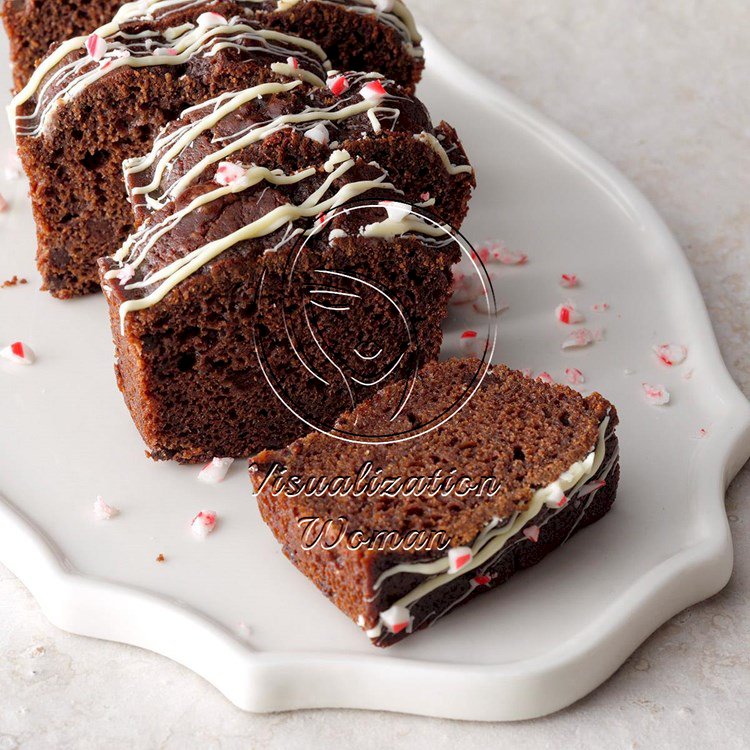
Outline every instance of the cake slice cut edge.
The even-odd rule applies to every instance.
[[[578,531],[605,516],[614,503],[619,479],[618,418],[615,407],[597,393],[585,398],[569,388],[531,380],[501,365],[491,368],[473,399],[449,422],[408,442],[385,445],[346,444],[328,435],[313,433],[280,451],[264,451],[251,461],[250,476],[262,516],[291,562],[364,631],[374,646],[387,647],[433,624],[478,595],[499,586],[521,570],[535,565]],[[429,365],[421,371],[410,416],[420,416],[421,402],[466,380],[477,368],[476,360],[454,360]],[[446,483],[418,484],[413,477],[434,477],[438,468],[445,475],[473,479],[475,492],[415,497],[416,487],[446,488]],[[391,385],[340,419],[340,423],[366,425],[388,409]],[[370,462],[368,477],[402,480],[375,494],[362,473],[362,464]],[[326,483],[332,477],[352,478],[352,482]]]

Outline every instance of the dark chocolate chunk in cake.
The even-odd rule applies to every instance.
[[[410,633],[429,626],[480,593],[502,584],[517,571],[535,564],[580,529],[605,515],[614,501],[619,475],[616,409],[597,393],[586,398],[566,387],[541,383],[501,366],[492,367],[471,400],[447,422],[408,441],[379,444],[369,441],[348,443],[316,431],[283,450],[262,452],[251,463],[251,477],[262,515],[289,559],[380,646],[390,646]],[[455,360],[426,367],[420,374],[407,404],[394,422],[394,406],[402,399],[402,390],[392,384],[339,420],[337,432],[376,435],[382,429],[395,433],[430,424],[441,407],[475,384],[483,364],[476,360]]]
[[[125,196],[121,168],[123,160],[147,152],[158,130],[188,107],[222,94],[269,82],[303,81],[324,86],[330,68],[348,62],[352,55],[342,51],[364,27],[373,33],[363,41],[362,55],[385,70],[391,68],[390,48],[383,46],[383,35],[397,34],[386,14],[358,12],[359,4],[303,0],[299,3],[282,3],[283,9],[262,14],[258,2],[193,2],[152,5],[153,18],[144,19],[127,7],[118,13],[119,21],[100,28],[98,36],[68,40],[51,51],[13,102],[19,154],[29,178],[38,240],[37,258],[45,289],[62,298],[97,290],[96,259],[118,248],[133,228],[132,214]],[[333,46],[328,51],[309,39],[318,33]],[[283,29],[304,30],[307,39],[291,35]],[[405,49],[402,55],[417,60]],[[262,27],[259,18],[273,28]],[[326,22],[325,30],[316,24]]]
[[[343,69],[378,70],[411,89],[419,79],[423,65],[420,38],[411,15],[401,0],[391,4],[362,0],[248,0],[206,0],[204,11],[235,14],[239,5],[243,14],[257,18],[264,26],[308,37],[325,47],[338,48],[336,63]],[[6,0],[2,9],[3,20],[10,40],[15,90],[20,90],[53,44],[79,35],[87,35],[110,21],[123,4],[118,0]],[[151,17],[179,20],[184,10],[194,5],[193,0],[142,0],[137,3],[125,3],[119,17]],[[343,38],[337,29],[348,25],[349,33]]]
[[[224,164],[214,181],[196,183],[147,219],[115,258],[101,261],[102,281],[109,304],[116,349],[118,382],[135,422],[154,458],[193,462],[217,457],[246,457],[265,447],[284,445],[309,431],[308,423],[332,427],[337,417],[372,391],[371,382],[396,382],[438,356],[451,289],[452,267],[461,258],[457,243],[395,201],[410,175],[387,174],[381,167],[341,150],[320,150],[315,166],[288,173],[255,165]],[[286,128],[277,134],[281,151],[303,150],[306,137]],[[366,201],[363,208],[350,211],[352,198]]]

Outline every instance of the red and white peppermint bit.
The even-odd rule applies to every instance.
[[[549,487],[545,504],[549,507],[553,508],[557,507],[561,507],[567,503],[567,499],[561,487],[558,483],[555,483]]]
[[[94,32],[87,38],[85,46],[88,54],[94,61],[99,62],[103,57],[107,51],[108,45],[106,40]]]
[[[159,56],[174,56],[178,55],[178,51],[173,48],[157,48],[154,53]]]
[[[228,186],[241,179],[247,174],[247,170],[241,165],[230,162],[224,161],[219,164],[215,178],[215,182],[223,186]]]
[[[553,377],[547,372],[543,370],[535,379],[538,381],[543,383],[550,384],[554,383]]]
[[[409,610],[399,605],[395,605],[385,611],[380,613],[379,618],[386,626],[391,633],[397,634],[410,628],[412,623],[412,619]]]
[[[540,529],[538,525],[533,525],[528,527],[523,530],[523,534],[530,540],[535,543],[538,542],[539,537],[540,533]]]
[[[492,580],[491,576],[481,574],[476,576],[472,579],[472,583],[477,586],[486,586],[490,584]]]
[[[457,547],[449,550],[448,555],[448,560],[449,564],[448,573],[455,574],[472,561],[473,555],[471,548],[467,547]]]
[[[125,264],[120,270],[118,270],[115,276],[120,282],[121,286],[125,286],[135,275],[136,271],[135,267],[129,264]]]
[[[214,12],[205,12],[198,16],[197,21],[198,26],[202,28],[212,28],[218,26],[228,24],[227,19],[219,14]]]
[[[585,383],[585,377],[583,373],[579,369],[575,368],[566,368],[565,373],[567,382],[572,385],[579,385]]]
[[[199,538],[204,539],[211,533],[214,531],[217,521],[217,514],[213,511],[200,511],[193,519],[191,523],[191,529],[194,535]]]
[[[479,336],[476,331],[464,331],[460,338],[460,345],[463,352],[468,356],[480,357],[486,350],[488,343],[487,339]]]
[[[98,495],[93,505],[93,510],[95,517],[99,520],[110,520],[120,514],[120,510],[107,504],[101,496]]]
[[[429,192],[425,192],[420,195],[420,199],[424,202],[430,201],[431,197],[431,196]]]
[[[670,367],[682,364],[687,357],[688,351],[686,347],[682,345],[670,344],[661,344],[653,347],[653,351],[661,362],[666,366]]]
[[[228,472],[234,461],[234,458],[215,458],[203,467],[198,476],[199,480],[207,484],[216,484],[221,483],[225,479]]]
[[[561,347],[564,350],[584,347],[601,340],[603,336],[602,330],[591,330],[584,328],[577,329],[571,333],[569,337],[564,341]]]
[[[700,428],[698,432],[698,437],[701,438],[706,438],[708,435],[708,430],[704,428]]]
[[[9,207],[9,203],[8,202],[2,194],[0,194],[0,213],[6,212],[7,211]]]
[[[651,405],[662,406],[668,404],[670,401],[670,394],[664,385],[651,385],[647,383],[643,383],[642,386],[646,399]]]
[[[475,275],[467,275],[461,272],[454,272],[453,277],[453,294],[451,300],[451,304],[456,305],[464,304],[476,301],[483,296],[484,290],[480,278]]]
[[[584,321],[584,317],[577,309],[574,303],[569,301],[558,306],[555,311],[555,316],[558,321],[568,325],[572,325],[580,323]]]
[[[330,141],[330,135],[326,126],[322,123],[319,123],[304,132],[304,136],[324,146],[328,145]]]
[[[0,357],[1,357],[15,364],[28,366],[33,364],[36,358],[35,354],[29,346],[19,341],[17,341],[0,350]]]
[[[610,309],[610,305],[607,303],[599,303],[592,305],[591,310],[597,313],[602,313],[606,312]]]
[[[579,282],[577,275],[573,274],[561,274],[560,285],[565,288],[574,288],[578,286]]]
[[[116,49],[110,53],[107,59],[100,61],[100,69],[103,71],[111,67],[119,59],[125,59],[131,57],[131,52],[128,50]]]
[[[395,6],[395,0],[372,0],[375,10],[379,13],[389,13],[393,11]]]
[[[578,492],[578,497],[583,497],[588,495],[604,487],[607,483],[603,480],[599,480],[585,484]]]
[[[328,87],[335,96],[340,96],[351,87],[346,75],[341,74],[330,78],[327,82]]]
[[[492,242],[480,249],[480,252],[486,248],[488,252],[488,262],[496,262],[505,265],[522,265],[526,264],[528,260],[528,256],[524,253],[512,251],[502,242]]]
[[[379,80],[374,80],[364,85],[360,91],[362,98],[368,101],[381,101],[387,94],[387,92]]]
[[[295,57],[288,57],[287,59],[287,63],[292,69],[297,70],[299,69],[299,62],[297,58]]]

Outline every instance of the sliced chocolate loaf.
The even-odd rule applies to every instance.
[[[256,17],[264,26],[307,37],[325,47],[338,48],[337,64],[344,69],[375,70],[387,74],[409,89],[419,80],[423,64],[421,40],[411,15],[402,0],[237,0],[233,3],[208,0],[206,10],[223,13],[229,5],[242,5],[243,15]],[[129,18],[175,18],[195,4],[194,0],[143,0],[125,4],[114,0],[6,0],[2,9],[3,20],[10,40],[15,87],[20,91],[52,44],[79,35],[86,35],[110,21],[121,7],[117,20]],[[340,27],[349,28],[346,37],[341,36]]]
[[[339,45],[347,46],[354,26],[379,24],[395,33],[382,14],[357,12],[358,4],[311,0],[299,3],[281,3],[284,9],[263,17],[256,2],[172,2],[165,0],[147,6],[127,6],[118,13],[118,20],[100,28],[97,34],[64,42],[51,52],[12,103],[20,158],[29,177],[38,239],[38,262],[45,289],[62,298],[97,290],[96,259],[116,249],[133,229],[132,215],[126,200],[121,171],[122,160],[147,152],[157,132],[186,108],[229,91],[238,91],[267,82],[305,82],[323,86],[332,63],[346,62],[349,56],[337,57]],[[282,32],[284,22],[296,30],[316,7],[320,14],[334,14],[324,32],[332,45],[330,55],[314,42]],[[391,68],[386,52],[379,47],[366,54],[380,58],[382,68]],[[260,17],[277,28],[262,28],[256,19]],[[311,18],[306,34],[318,30]],[[374,34],[372,45],[380,45],[383,40]],[[145,7],[153,17],[141,18]]]
[[[597,393],[586,398],[569,388],[533,381],[500,365],[491,369],[476,390],[481,364],[476,360],[455,360],[426,367],[417,378],[409,400],[393,420],[394,408],[403,401],[402,390],[392,384],[338,420],[337,433],[366,435],[418,431],[412,441],[375,443],[370,441],[343,443],[337,437],[315,432],[280,451],[264,451],[251,462],[251,477],[262,515],[290,560],[378,646],[389,646],[411,633],[431,625],[477,595],[504,583],[517,571],[532,566],[582,528],[606,514],[614,502],[619,475],[616,409]],[[418,428],[431,424],[440,408],[471,389],[476,389],[473,398],[449,420],[429,432]]]
[[[411,175],[388,174],[381,166],[342,150],[331,151],[290,128],[274,135],[279,153],[305,152],[309,167],[295,171],[224,162],[213,180],[195,183],[148,218],[115,257],[101,261],[102,284],[109,304],[116,350],[118,382],[135,422],[153,458],[195,463],[215,457],[246,457],[268,446],[280,447],[310,431],[309,425],[332,427],[339,415],[367,396],[376,384],[410,378],[424,363],[438,357],[451,286],[451,268],[460,258],[460,249],[437,225],[409,214],[409,207],[397,202]],[[364,207],[355,209],[351,201],[364,201]]]
[[[454,130],[446,122],[434,127],[425,106],[391,81],[374,74],[337,73],[329,77],[326,89],[294,84],[266,86],[225,94],[189,109],[159,133],[149,154],[125,161],[124,168],[131,200],[138,223],[192,186],[214,179],[220,165],[226,162],[257,165],[295,171],[320,162],[331,149],[342,149],[367,161],[376,162],[388,173],[396,176],[405,201],[431,209],[445,221],[458,229],[464,220],[476,178]]]

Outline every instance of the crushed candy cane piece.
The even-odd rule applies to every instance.
[[[227,19],[223,16],[214,12],[205,12],[198,16],[197,21],[198,26],[205,29],[227,24]]]
[[[591,330],[584,328],[577,329],[571,333],[569,337],[564,341],[561,348],[564,350],[583,347],[602,340],[603,334],[601,330]]]
[[[530,540],[535,543],[538,542],[539,537],[540,533],[540,529],[538,525],[533,525],[528,527],[523,530],[523,534]]]
[[[287,63],[292,69],[297,70],[299,69],[299,62],[297,58],[293,57],[289,56],[291,57],[287,57]]]
[[[642,387],[646,397],[646,399],[651,405],[662,406],[668,404],[671,397],[669,392],[664,385],[651,385],[647,383],[642,383]]]
[[[329,79],[327,83],[328,87],[335,96],[339,96],[349,89],[350,83],[345,75],[341,74],[342,75],[337,75]]]
[[[558,306],[555,311],[555,315],[557,320],[567,325],[572,325],[580,323],[584,321],[584,317],[577,309],[574,303],[569,301]]]
[[[215,176],[215,182],[223,186],[227,186],[243,178],[247,174],[247,170],[241,165],[230,162],[224,161],[220,163]]]
[[[212,461],[205,465],[198,475],[199,480],[207,484],[217,484],[223,482],[228,472],[234,461],[234,458],[214,458]]]
[[[565,372],[566,376],[566,380],[569,384],[574,385],[579,385],[585,383],[586,380],[584,375],[580,369],[576,368],[566,368]]]
[[[9,207],[9,203],[8,202],[2,194],[0,194],[0,213],[3,213],[7,211]]]
[[[155,51],[156,55],[165,56],[175,56],[179,54],[177,50],[173,48],[157,48]]]
[[[592,311],[598,313],[602,313],[606,312],[610,309],[610,305],[607,303],[598,303],[591,306]]]
[[[104,501],[103,497],[98,495],[93,505],[93,510],[95,517],[99,520],[110,520],[119,515],[120,510],[108,504]]]
[[[27,345],[19,341],[17,341],[0,350],[0,357],[1,357],[15,364],[28,366],[34,364],[36,357],[34,351]]]
[[[488,262],[496,262],[505,265],[525,265],[528,261],[528,257],[525,253],[512,251],[502,242],[493,242],[480,249],[480,252],[486,248],[488,252]]]
[[[670,367],[682,364],[687,357],[688,352],[687,347],[682,345],[670,344],[662,344],[653,347],[653,351],[661,362],[666,366]]]
[[[108,45],[107,41],[96,33],[92,33],[87,39],[85,44],[88,54],[95,62],[99,62],[103,58],[107,51]]]
[[[484,291],[481,279],[475,275],[469,275],[459,272],[454,272],[453,277],[453,294],[451,300],[451,305],[458,305],[478,301],[483,295]]]
[[[576,274],[561,274],[560,285],[565,288],[576,288],[579,284],[579,280]]]
[[[191,529],[194,535],[199,538],[204,539],[211,533],[214,531],[217,521],[217,514],[213,511],[200,511],[193,519],[191,523]]]
[[[367,101],[379,101],[387,96],[387,92],[379,80],[374,80],[364,85],[360,91],[360,95]]]
[[[698,437],[701,438],[706,438],[708,435],[708,430],[704,428],[700,428],[698,432]]]
[[[319,123],[304,132],[304,136],[324,146],[330,144],[330,134],[326,126],[322,123]]]
[[[473,555],[471,548],[467,547],[457,547],[449,550],[448,555],[448,560],[449,564],[448,573],[455,574],[472,561]]]
[[[389,13],[393,11],[395,6],[395,0],[372,0],[375,10],[379,13]]]
[[[430,201],[431,197],[431,196],[429,192],[425,192],[420,195],[420,199],[424,202]]]
[[[130,264],[126,264],[116,272],[115,276],[120,282],[121,286],[124,286],[133,279],[136,273],[136,270],[134,266]]]
[[[393,634],[397,634],[411,627],[412,623],[412,619],[408,609],[399,605],[395,605],[385,611],[380,613],[380,619]]]
[[[536,378],[536,380],[547,384],[551,384],[555,382],[551,375],[547,372],[543,370]]]
[[[485,586],[490,584],[492,580],[491,576],[487,575],[479,574],[472,579],[472,583],[478,586]]]

